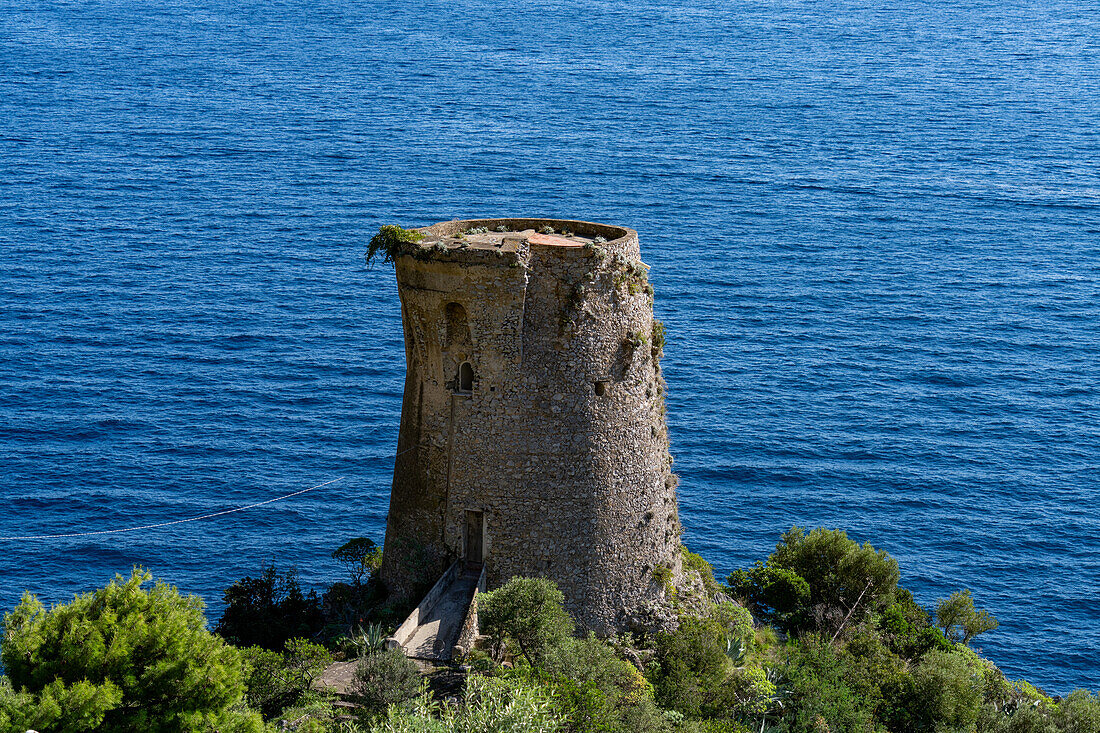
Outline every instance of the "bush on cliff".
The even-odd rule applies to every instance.
[[[809,589],[808,601],[797,616],[798,624],[793,631],[819,630],[833,633],[845,623],[851,624],[890,605],[900,576],[897,562],[883,551],[877,551],[868,543],[860,546],[842,531],[817,528],[808,533],[802,528],[794,527],[784,533],[768,561],[768,565],[791,571],[806,581]]]
[[[410,704],[389,706],[384,717],[372,725],[370,733],[563,733],[568,730],[546,690],[517,678],[491,678],[472,675],[468,680],[461,705],[440,706],[425,693]]]
[[[323,627],[324,620],[319,599],[314,591],[303,594],[294,568],[281,573],[272,565],[267,565],[258,577],[246,577],[236,582],[223,593],[225,608],[213,630],[234,645],[246,647],[257,646],[274,651],[282,651],[287,640],[296,637],[311,637]]]
[[[573,633],[573,621],[563,607],[564,596],[552,581],[544,578],[512,578],[506,585],[478,597],[479,626],[484,633],[514,646],[531,666],[540,667],[551,650],[562,646]]]
[[[942,629],[946,637],[952,641],[968,645],[972,639],[980,634],[996,629],[999,624],[987,611],[976,609],[969,590],[955,591],[949,598],[938,601],[935,611],[938,626]]]
[[[592,635],[582,638],[572,637],[573,623],[563,607],[563,596],[551,580],[544,579],[513,578],[508,584],[479,598],[479,618],[483,630],[493,637],[498,646],[505,646],[517,652],[515,670],[503,675],[521,684],[543,690],[551,702],[559,723],[573,733],[604,731],[630,731],[634,733],[658,733],[670,730],[668,721],[653,699],[652,686],[635,666],[621,657],[610,645]]]
[[[290,639],[282,653],[271,651],[258,646],[243,649],[242,653],[248,665],[247,686],[247,699],[251,707],[260,711],[265,719],[272,719],[288,707],[302,705],[317,694],[312,691],[313,684],[332,661],[332,655],[323,647],[303,639]]]
[[[730,661],[726,653],[727,639],[722,629],[716,622],[689,618],[684,620],[675,632],[659,634],[656,639],[655,659],[649,670],[649,675],[654,687],[657,702],[663,707],[678,711],[688,717],[723,717],[731,711],[731,701],[726,694]]]
[[[954,644],[945,637],[941,631],[933,626],[930,615],[917,604],[908,590],[900,588],[896,591],[896,601],[877,618],[877,626],[880,636],[893,652],[907,660],[917,660],[931,650],[950,651],[954,649]]]
[[[654,733],[668,729],[667,721],[654,701],[652,686],[635,666],[620,657],[611,646],[591,635],[581,639],[569,639],[548,653],[544,669],[532,671],[529,678],[548,687],[557,709],[567,722],[570,731],[631,731],[635,733]]]
[[[3,730],[35,728],[55,731],[180,731],[184,730],[259,731],[263,727],[259,715],[244,708],[245,666],[238,651],[207,631],[202,602],[195,596],[182,597],[175,588],[159,582],[145,589],[152,576],[136,567],[128,580],[119,575],[104,588],[48,610],[29,593],[4,620],[5,633],[2,660],[12,687],[0,695],[0,721],[6,724]]]
[[[391,705],[403,703],[413,699],[420,693],[420,675],[416,664],[399,649],[380,649],[367,654],[361,657],[356,668],[351,694],[352,700],[360,706],[364,718],[369,719],[378,714],[383,712]]]
[[[396,225],[383,225],[369,242],[366,257],[366,261],[368,265],[372,264],[376,256],[382,254],[384,263],[394,262],[395,258],[406,252],[414,251],[415,245],[423,239],[423,234],[414,230],[408,230]]]
[[[766,565],[758,561],[752,569],[734,571],[727,579],[729,593],[742,599],[752,607],[760,617],[782,629],[791,630],[807,624],[810,594],[809,583],[792,570]]]

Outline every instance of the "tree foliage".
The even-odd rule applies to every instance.
[[[892,604],[899,577],[898,563],[885,552],[877,551],[868,543],[860,546],[840,530],[814,529],[808,533],[802,528],[794,527],[784,534],[766,563],[757,563],[752,569],[735,571],[727,579],[730,592],[748,603],[767,620],[790,633],[817,631],[837,632],[844,626],[850,626]]]
[[[832,631],[847,618],[851,623],[891,604],[900,575],[897,562],[883,551],[877,551],[868,543],[860,546],[842,531],[817,528],[808,533],[802,528],[794,527],[782,536],[768,562],[771,566],[791,570],[806,581],[810,590],[809,602],[813,628]]]
[[[415,698],[420,691],[420,675],[415,663],[406,657],[400,649],[380,649],[361,657],[356,668],[351,694],[352,699],[361,707],[365,717],[369,718],[385,711],[388,706],[405,702]]]
[[[952,641],[967,644],[978,635],[997,628],[1000,623],[984,609],[976,609],[969,590],[955,591],[949,598],[940,600],[936,606],[935,612],[938,626],[943,630],[945,636]]]
[[[874,701],[861,698],[849,682],[850,666],[841,649],[827,638],[812,632],[788,648],[787,664],[784,669],[790,696],[787,709],[781,721],[781,730],[791,733],[800,733],[821,730],[849,733],[869,733],[873,731]]]
[[[357,589],[361,586],[363,576],[372,574],[377,571],[381,564],[383,550],[370,539],[365,537],[357,537],[348,541],[332,553],[333,558],[345,565]]]
[[[567,638],[562,645],[550,650],[546,657],[544,670],[532,677],[546,686],[553,697],[556,707],[566,720],[571,732],[626,730],[642,733],[665,730],[663,715],[654,702],[652,687],[635,666],[619,657],[611,647],[593,635],[581,639]]]
[[[332,660],[332,655],[323,647],[303,639],[291,639],[286,643],[284,653],[275,652],[256,646],[241,650],[249,667],[247,679],[247,698],[251,707],[260,711],[265,719],[271,719],[287,708],[299,704],[310,694],[313,684]]]
[[[927,654],[913,672],[913,692],[909,706],[915,720],[915,729],[925,731],[972,731],[978,719],[982,696],[982,674],[965,656],[956,652],[945,652],[934,650]]]
[[[750,605],[765,619],[785,630],[802,627],[808,623],[810,591],[808,582],[792,570],[766,565],[758,561],[751,570],[736,570],[726,578],[730,592]]]
[[[310,689],[331,658],[323,648],[303,639],[279,640],[320,618],[316,595],[304,596],[292,571],[282,575],[270,566],[259,578],[240,580],[225,594],[230,601],[219,627],[261,635],[280,650],[251,647],[241,655],[205,629],[200,602],[159,583],[148,589],[144,571],[49,611],[29,595],[7,618],[3,657],[12,681],[0,676],[0,733],[7,731],[259,731],[264,722],[246,706],[257,708],[272,722],[312,733],[365,730],[411,733],[545,731],[576,733],[991,733],[1100,733],[1100,699],[1084,691],[1053,699],[1025,682],[1015,682],[964,644],[997,623],[963,591],[939,603],[934,617],[897,583],[897,566],[890,557],[834,531],[791,529],[766,562],[730,575],[730,590],[745,600],[757,615],[726,599],[677,608],[674,631],[622,635],[610,640],[576,638],[560,592],[549,580],[515,578],[497,591],[479,596],[481,628],[515,653],[514,668],[494,664],[478,649],[465,662],[494,676],[470,675],[465,698],[440,704],[431,698],[416,666],[399,651],[381,651],[369,643],[356,673],[352,697],[364,707],[357,726],[327,693]],[[366,574],[371,568],[374,544],[359,537],[333,554]],[[709,566],[685,550],[684,567],[705,574]],[[357,602],[375,592],[373,580],[354,595]],[[759,622],[761,617],[792,632],[786,636]]]
[[[0,731],[49,730],[68,732],[87,731],[99,729],[107,713],[119,705],[121,701],[121,690],[111,682],[98,685],[85,681],[79,681],[68,685],[60,680],[54,680],[35,692],[15,692],[6,678],[0,681]]]
[[[650,671],[657,701],[661,706],[675,710],[689,717],[720,717],[729,707],[727,679],[730,668],[730,661],[726,653],[727,639],[724,628],[713,621],[690,618],[685,620],[675,632],[659,634],[656,641],[655,659]]]
[[[478,597],[479,624],[484,632],[500,641],[513,643],[531,666],[541,666],[550,650],[560,646],[573,634],[574,622],[563,608],[564,596],[552,581],[544,578],[515,578],[500,588]]]
[[[884,611],[878,619],[878,627],[881,637],[894,653],[907,660],[917,660],[930,650],[951,651],[954,645],[932,624],[930,615],[914,601],[911,594],[907,590],[898,588],[894,603]]]
[[[1059,729],[1068,733],[1100,733],[1100,693],[1094,695],[1082,690],[1077,690],[1069,695],[1056,706],[1051,716]]]
[[[295,570],[291,569],[282,574],[272,565],[268,565],[257,578],[246,577],[236,582],[223,593],[225,608],[213,630],[233,644],[243,647],[258,646],[275,651],[281,651],[288,640],[295,637],[310,637],[322,627],[324,622],[320,601],[314,591],[303,595]]]
[[[414,230],[408,230],[396,225],[383,225],[368,243],[368,249],[366,259],[368,264],[371,264],[380,252],[383,256],[383,263],[393,262],[398,255],[409,250],[423,239],[423,234]]]
[[[48,610],[29,593],[13,611],[5,616],[5,638],[2,659],[13,690],[0,695],[0,721],[58,731],[96,730],[111,733],[116,731],[259,730],[259,717],[243,711],[244,665],[239,653],[207,630],[201,600],[193,596],[182,597],[175,588],[157,581],[150,589],[143,586],[153,579],[149,573],[136,567],[129,579],[118,576],[105,587]]]

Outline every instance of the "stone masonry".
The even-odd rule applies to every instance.
[[[622,628],[626,617],[659,601],[665,589],[659,578],[680,575],[679,524],[664,408],[664,384],[659,365],[660,335],[654,332],[652,297],[635,230],[576,221],[522,219],[448,221],[419,230],[425,239],[395,259],[404,330],[407,371],[381,578],[394,595],[407,598],[429,586],[456,558],[484,566],[490,591],[514,576],[544,576],[554,580],[565,594],[567,607],[581,627],[605,635]]]

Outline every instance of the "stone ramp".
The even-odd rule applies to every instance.
[[[449,660],[465,619],[478,582],[478,571],[467,571],[458,575],[425,616],[404,645],[406,656],[418,659],[441,661]]]
[[[402,649],[409,658],[440,662],[449,662],[457,642],[468,646],[476,635],[477,628],[476,609],[476,596],[480,587],[483,591],[485,575],[483,566],[467,568],[464,562],[458,561],[449,567],[410,615],[387,641],[388,646]]]

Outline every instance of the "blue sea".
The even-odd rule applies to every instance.
[[[669,339],[664,364],[685,542],[711,560],[721,575],[765,557],[790,525],[838,527],[898,558],[904,583],[927,605],[963,587],[1002,624],[976,644],[1013,678],[1025,677],[1054,693],[1100,684],[1100,9],[1088,0],[690,0],[590,1],[152,0],[145,2],[0,0],[0,537],[67,534],[170,522],[265,501],[342,477],[337,483],[243,512],[128,534],[0,542],[0,606],[11,609],[25,589],[59,603],[141,563],[220,613],[222,588],[268,563],[297,567],[304,585],[317,588],[342,576],[329,553],[352,535],[382,540],[403,386],[402,330],[392,268],[364,264],[365,242],[383,224],[421,225],[458,217],[522,215],[588,219],[637,228]]]

